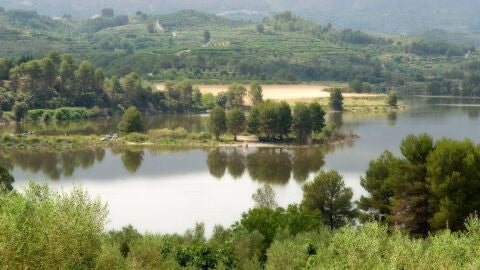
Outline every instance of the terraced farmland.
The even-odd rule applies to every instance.
[[[479,53],[470,51],[467,60],[464,55],[416,55],[408,50],[409,45],[416,41],[416,37],[386,36],[355,32],[343,32],[330,26],[322,26],[288,14],[286,22],[280,15],[265,20],[260,34],[257,24],[230,20],[213,15],[192,11],[184,11],[173,14],[154,16],[130,16],[127,24],[114,27],[105,27],[98,31],[91,31],[91,26],[99,21],[78,21],[72,20],[50,21],[44,17],[39,17],[42,27],[34,28],[9,23],[8,17],[0,15],[0,22],[4,23],[0,31],[0,54],[8,57],[32,54],[37,57],[51,50],[71,53],[79,57],[88,59],[104,69],[106,75],[122,76],[131,72],[135,72],[151,80],[161,81],[183,77],[207,83],[223,83],[258,80],[268,83],[331,81],[347,81],[359,79],[374,86],[376,91],[382,92],[393,86],[399,87],[423,78],[452,77],[457,80],[466,63],[480,60]],[[211,34],[210,42],[205,42],[203,34],[207,29]],[[356,34],[361,40],[357,43],[353,42]],[[153,31],[147,29],[153,25]]]

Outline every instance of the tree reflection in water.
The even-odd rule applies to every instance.
[[[76,168],[81,168],[85,169],[91,167],[97,162],[103,161],[105,154],[105,149],[100,148],[95,150],[80,150],[60,152],[19,151],[8,151],[0,150],[0,164],[6,168],[11,170],[15,167],[19,167],[23,170],[28,170],[34,173],[42,173],[47,176],[52,180],[57,180],[63,177],[68,177],[73,175]]]
[[[214,148],[216,149],[212,150],[208,153],[207,160],[207,164],[211,175],[219,179],[223,177],[225,173],[227,165],[227,154],[219,149],[220,148]]]
[[[251,179],[264,183],[277,184],[286,184],[290,180],[293,172],[293,179],[299,182],[305,182],[311,173],[317,172],[324,166],[324,157],[327,149],[315,148],[300,148],[291,150],[276,148],[261,148],[245,153],[238,149],[216,149],[212,150],[208,153],[207,164],[211,175],[217,178],[222,178],[225,174],[227,168],[230,175],[235,179],[240,178],[247,170]]]
[[[310,174],[318,172],[324,164],[324,157],[329,149],[325,148],[312,147],[308,148],[284,149],[280,148],[267,148],[251,149],[247,151],[237,148],[216,148],[206,151],[206,166],[213,177],[220,179],[224,177],[227,172],[234,179],[242,178],[247,172],[251,179],[262,183],[279,184],[283,185],[288,183],[292,178],[299,182],[304,182],[309,178]],[[78,168],[87,169],[103,161],[106,155],[106,149],[98,149],[94,150],[82,150],[59,152],[9,151],[0,151],[0,165],[11,171],[16,167],[24,171],[43,174],[52,180],[56,180],[73,176]],[[124,168],[132,174],[140,173],[139,171],[145,158],[145,148],[127,147],[129,148],[109,148],[110,152],[115,156],[119,156]],[[148,151],[153,155],[170,155],[175,152],[199,151],[188,149],[171,149],[153,150]],[[161,170],[155,173],[162,174]]]
[[[397,118],[397,113],[394,111],[390,112],[389,112],[387,116],[388,122],[389,125],[391,126],[395,126],[396,122],[398,117]]]
[[[142,150],[136,150],[128,149],[128,148],[123,151],[121,158],[122,161],[124,166],[129,172],[133,174],[137,172],[139,168],[140,168],[144,158],[144,151]]]
[[[231,154],[227,156],[227,166],[229,174],[235,179],[239,178],[244,174],[246,166],[245,165],[245,157],[243,153],[238,149],[235,148]]]

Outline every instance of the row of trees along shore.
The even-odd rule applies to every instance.
[[[56,109],[65,107],[104,108],[116,110],[123,110],[133,105],[142,111],[173,112],[195,112],[209,110],[217,106],[227,109],[244,107],[247,95],[251,105],[256,106],[263,102],[262,86],[257,82],[252,83],[248,92],[244,85],[234,83],[230,85],[227,91],[221,92],[216,95],[209,93],[202,94],[199,88],[195,86],[192,81],[180,79],[176,81],[165,81],[163,91],[157,91],[153,85],[141,79],[138,74],[132,73],[120,78],[116,76],[107,77],[102,69],[95,67],[90,61],[77,61],[69,54],[61,55],[53,50],[43,58],[35,60],[30,57],[24,57],[17,59],[8,59],[0,58],[0,111],[11,111],[15,110],[18,120],[23,120],[27,110],[44,109]],[[331,109],[338,111],[343,110],[343,98],[339,89],[333,89],[332,95]]]
[[[480,209],[480,146],[468,140],[458,141],[447,139],[434,140],[428,135],[408,136],[401,144],[399,157],[387,151],[370,164],[360,184],[369,193],[353,203],[353,190],[345,185],[341,175],[335,171],[321,171],[313,180],[303,184],[303,195],[301,201],[286,208],[279,207],[274,189],[268,185],[263,186],[252,195],[255,207],[243,213],[238,221],[228,227],[216,225],[210,238],[205,238],[205,226],[201,224],[183,234],[168,235],[147,233],[141,234],[131,226],[106,232],[107,208],[99,199],[91,199],[87,193],[77,188],[69,193],[61,193],[50,189],[44,185],[31,184],[23,191],[13,189],[14,178],[6,170],[0,167],[0,259],[6,268],[75,269],[335,269],[475,269],[480,267],[478,240],[480,236],[480,221],[476,214]]]
[[[285,102],[279,102],[267,101],[259,104],[252,108],[247,118],[244,111],[238,108],[232,108],[226,112],[222,107],[218,106],[210,112],[209,123],[209,129],[218,141],[221,135],[228,132],[234,136],[234,140],[237,141],[237,135],[247,130],[249,134],[258,135],[265,135],[267,139],[278,138],[280,141],[289,136],[291,132],[295,133],[297,141],[304,142],[308,140],[313,133],[319,134],[325,126],[325,113],[321,106],[315,102],[310,104],[298,103],[292,108]]]

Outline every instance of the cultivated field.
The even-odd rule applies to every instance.
[[[317,99],[328,98],[330,95],[329,90],[333,85],[321,84],[299,84],[297,85],[262,85],[263,91],[263,96],[266,101],[267,99],[274,100],[282,100],[290,102],[293,101],[309,101]],[[216,95],[221,92],[226,92],[228,89],[228,85],[199,85],[202,94],[209,93]],[[345,93],[344,98],[355,98],[378,97],[383,95],[373,94],[367,94]],[[164,84],[156,84],[157,90],[162,91],[164,90]],[[249,89],[249,85],[244,86]]]

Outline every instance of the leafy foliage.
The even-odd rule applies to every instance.
[[[355,218],[355,213],[351,200],[353,196],[353,192],[351,188],[346,188],[341,176],[336,171],[330,171],[328,172],[322,172],[310,183],[305,184],[303,187],[304,196],[302,202],[302,206],[310,210],[318,210],[321,214],[324,221],[331,229],[338,228],[344,225]]]
[[[246,122],[246,118],[244,112],[240,109],[231,109],[227,114],[227,128],[230,133],[234,135],[234,141],[238,140],[237,139],[237,135],[245,130]]]
[[[11,268],[34,268],[49,269],[58,267],[63,268],[92,269],[95,265],[97,256],[102,252],[103,233],[107,211],[104,205],[97,200],[91,200],[85,192],[77,188],[69,194],[57,193],[44,186],[31,184],[24,192],[0,193],[0,240],[0,255],[3,266]]]
[[[332,110],[337,111],[343,111],[343,96],[340,89],[336,88],[332,90],[330,96],[330,106]]]
[[[121,120],[118,125],[118,129],[121,133],[125,133],[140,132],[144,131],[144,119],[140,111],[134,107],[129,107],[125,112]]]
[[[208,123],[210,131],[214,134],[217,141],[220,139],[220,135],[226,132],[227,130],[227,117],[224,109],[218,106],[211,110],[210,114],[209,123]]]

